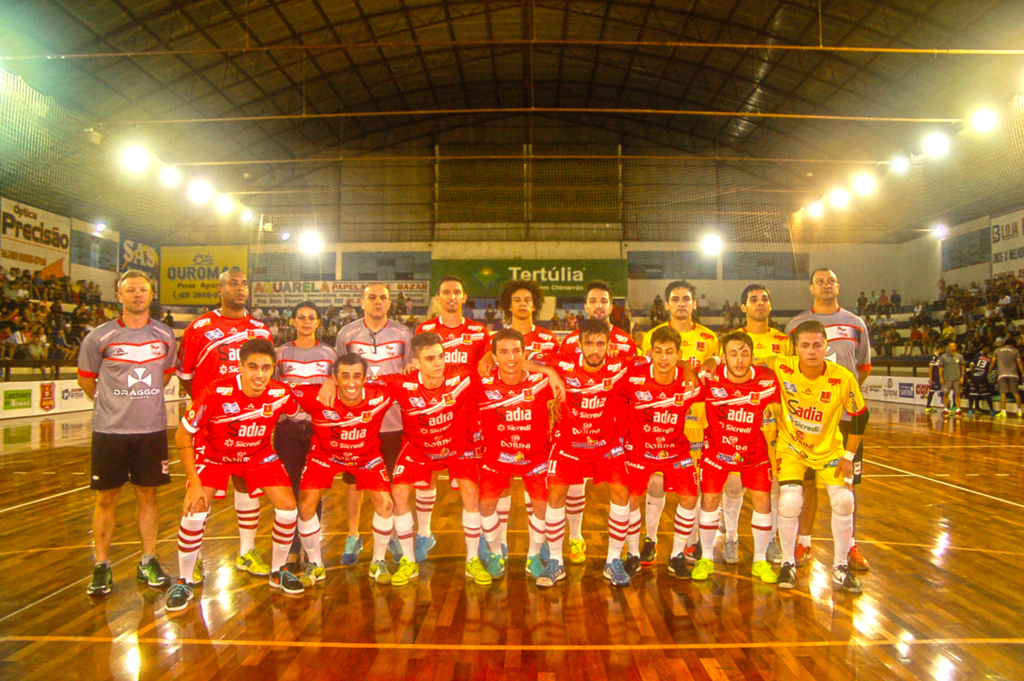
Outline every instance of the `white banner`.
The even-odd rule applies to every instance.
[[[301,302],[310,301],[325,309],[332,305],[338,307],[348,304],[358,309],[363,290],[370,283],[382,283],[389,288],[392,301],[392,310],[402,314],[406,311],[397,310],[397,302],[400,295],[415,307],[424,308],[429,305],[429,281],[415,281],[300,281],[296,282],[266,281],[251,282],[251,288],[253,307],[289,308]]]
[[[1024,209],[997,216],[990,217],[990,229],[992,244],[992,273],[993,277],[1006,273],[1011,273],[1019,279],[1024,279],[1024,217]]]
[[[59,413],[86,411],[93,409],[93,402],[87,398],[75,379],[64,379],[55,381],[23,381],[3,383],[0,389],[0,419],[19,418]],[[164,389],[165,401],[169,402],[187,399],[187,395],[181,395],[177,377],[172,377],[170,382]],[[73,367],[65,370],[73,374]]]
[[[41,271],[44,280],[52,274],[58,277],[68,276],[70,272],[69,252],[71,237],[71,220],[42,210],[6,199],[0,199],[0,264],[9,269],[15,267],[32,272]]]
[[[928,378],[919,377],[881,376],[869,376],[862,386],[862,392],[865,399],[920,406],[926,406],[930,382]],[[941,400],[936,401],[937,405]]]

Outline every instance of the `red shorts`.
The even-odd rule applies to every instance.
[[[698,493],[696,474],[692,459],[684,461],[675,461],[667,463],[660,463],[652,461],[641,461],[627,460],[626,465],[629,494],[631,498],[640,497],[646,493],[652,474],[661,473],[664,478],[665,491],[674,492],[691,497],[696,497]]]
[[[478,460],[472,450],[460,456],[452,456],[442,460],[434,461],[425,461],[413,458],[403,449],[396,462],[392,479],[393,485],[412,484],[418,489],[429,488],[432,471],[448,469],[450,480],[466,480],[477,484],[479,477]]]
[[[326,489],[332,488],[335,477],[346,472],[355,477],[357,489],[381,492],[390,492],[391,484],[383,458],[379,456],[368,462],[362,462],[351,465],[340,464],[326,458],[310,456],[303,470],[299,490]]]
[[[242,476],[251,497],[254,491],[266,487],[291,487],[291,482],[285,469],[275,452],[263,454],[245,463],[227,463],[213,462],[200,458],[196,459],[196,469],[203,486],[213,488],[220,491],[226,490],[232,476]]]
[[[701,491],[705,494],[717,494],[722,492],[730,473],[739,473],[743,487],[753,491],[770,492],[772,488],[772,477],[771,462],[767,457],[759,461],[740,469],[733,467],[712,465],[711,460],[714,455],[706,452],[702,460],[700,482]]]
[[[592,478],[595,484],[606,482],[610,484],[625,485],[627,478],[624,452],[612,457],[607,457],[592,450],[573,450],[580,451],[579,457],[556,446],[552,451],[548,465],[547,480],[548,485],[567,485],[582,484],[585,478]]]
[[[534,467],[523,467],[519,470],[512,471],[494,464],[481,463],[479,476],[480,499],[494,500],[499,498],[504,490],[510,489],[512,477],[518,477],[522,479],[527,492],[531,499],[547,499],[547,480],[548,462],[544,461]]]

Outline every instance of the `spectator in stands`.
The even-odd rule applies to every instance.
[[[856,302],[857,306],[857,310],[858,316],[864,316],[867,311],[868,300],[866,295],[864,291],[861,291],[859,296]]]
[[[63,329],[57,329],[53,335],[53,341],[49,344],[48,359],[65,360],[73,358],[77,353],[77,348],[72,348],[67,343]]]
[[[47,350],[43,339],[38,333],[30,332],[27,335],[23,355],[25,359],[34,360],[42,360],[46,359],[46,354]],[[39,367],[42,376],[45,378],[45,367]]]
[[[497,314],[492,304],[488,304],[484,314],[485,326],[492,329]],[[404,312],[404,299],[401,293],[399,295],[399,307]]]
[[[658,293],[653,300],[649,317],[652,327],[661,324],[666,315],[666,309],[664,301]]]
[[[20,359],[24,357],[24,346],[26,339],[20,326],[15,326],[10,328],[10,334],[6,341],[9,347],[7,353],[5,353],[5,358],[12,359]]]
[[[885,290],[882,289],[878,297],[878,309],[879,313],[888,314],[890,311],[890,299]]]
[[[628,311],[623,307],[613,302],[611,312],[609,316],[609,320],[612,325],[621,330],[628,333],[632,326],[632,320]]]
[[[925,338],[924,334],[920,329],[917,324],[911,322],[910,333],[906,342],[904,356],[911,356],[915,347],[921,349],[921,354],[925,354]]]
[[[898,347],[902,342],[902,338],[895,327],[887,327],[884,332],[882,345],[883,355],[891,357],[894,353],[894,348]]]
[[[890,297],[890,301],[891,311],[898,314],[900,312],[902,305],[902,298],[900,294],[894,289]]]
[[[550,321],[549,328],[552,331],[562,330],[563,328],[562,322],[558,314],[557,310],[555,310]]]
[[[164,324],[173,329],[174,319],[173,315],[169,309],[164,316],[163,321]]]
[[[566,329],[571,332],[575,331],[577,328],[579,319],[577,315],[571,312],[568,312],[566,318]]]
[[[10,341],[12,334],[11,328],[6,324],[0,325],[0,360],[9,359],[13,359],[16,348]]]
[[[711,307],[710,302],[706,297],[705,294],[701,294],[697,307],[699,317],[705,317],[710,316],[710,311]]]
[[[897,329],[897,322],[891,317],[891,313],[887,310],[884,317],[879,320],[880,325],[884,330],[893,329]]]
[[[868,298],[868,302],[867,311],[872,314],[878,314],[878,303],[879,297],[873,289]]]

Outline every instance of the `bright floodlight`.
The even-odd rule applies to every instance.
[[[841,188],[837,188],[830,193],[829,198],[831,205],[837,208],[842,208],[848,206],[850,199],[850,195],[848,191]]]
[[[909,162],[907,158],[901,157],[896,157],[892,162],[891,166],[892,170],[898,173],[902,173],[906,172],[909,168]]]
[[[253,214],[251,210],[245,209],[242,214],[241,218],[243,222],[250,222],[253,218]]]
[[[203,180],[195,180],[190,185],[188,191],[189,198],[194,202],[198,204],[204,204],[210,201],[214,192],[213,187],[207,182]]]
[[[704,253],[710,255],[717,255],[722,251],[723,247],[722,239],[716,234],[708,234],[702,239],[701,246]]]
[[[160,180],[163,185],[167,187],[175,187],[180,184],[182,177],[180,172],[177,168],[170,166],[165,166],[160,173]]]
[[[932,233],[936,238],[940,239],[944,239],[948,234],[948,228],[944,225],[940,224],[933,227]]]
[[[281,234],[281,239],[282,241],[286,241],[290,239],[292,237],[291,236],[290,232],[286,231]]]
[[[138,173],[145,171],[148,167],[151,160],[151,156],[149,152],[143,148],[138,146],[129,146],[122,152],[121,159],[122,163],[127,170],[131,172]]]
[[[971,122],[973,127],[980,132],[988,132],[995,128],[998,122],[998,115],[994,110],[988,109],[983,109],[974,113]]]
[[[94,226],[94,231],[95,233],[99,233],[103,231],[107,228],[107,225],[103,222],[97,222]]]
[[[301,252],[312,255],[321,252],[323,245],[322,240],[319,234],[313,231],[309,231],[302,234],[299,239],[299,247]]]
[[[816,201],[811,203],[808,207],[808,213],[813,217],[817,218],[822,216],[823,212],[823,206],[820,201]]]
[[[950,140],[946,135],[940,132],[934,132],[926,136],[923,141],[923,150],[926,155],[933,158],[939,158],[945,155],[948,151],[950,147]]]
[[[870,194],[874,190],[876,183],[874,176],[869,173],[863,173],[856,176],[853,181],[853,187],[855,192],[862,195]]]
[[[227,196],[222,195],[217,197],[215,204],[216,211],[220,214],[225,215],[231,212],[234,206],[233,200]]]

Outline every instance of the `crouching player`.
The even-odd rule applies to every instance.
[[[488,551],[485,562],[489,575],[499,578],[505,570],[506,547],[502,545],[500,517],[498,511],[499,498],[510,489],[511,479],[516,476],[522,479],[532,504],[532,513],[529,518],[529,545],[525,570],[536,580],[544,571],[541,549],[545,541],[549,442],[549,411],[554,395],[547,376],[541,373],[528,372],[523,368],[525,344],[523,335],[515,329],[502,329],[490,339],[496,368],[474,385],[474,397],[479,407],[484,447],[480,470],[480,505],[482,528]]]
[[[193,586],[184,577],[192,575],[202,542],[205,524],[215,492],[225,490],[231,476],[241,476],[250,490],[261,489],[275,508],[270,586],[291,594],[302,593],[303,587],[299,579],[284,567],[297,522],[296,502],[287,473],[272,446],[272,433],[279,416],[298,414],[298,407],[286,385],[271,378],[275,367],[275,349],[270,341],[257,338],[244,343],[239,350],[240,372],[222,377],[208,384],[192,402],[175,435],[178,452],[188,481],[179,530],[178,545],[179,578],[167,593],[165,609],[172,613],[185,609],[193,596]]]
[[[771,508],[772,472],[768,443],[763,432],[763,424],[766,410],[780,401],[779,385],[773,371],[763,366],[752,366],[754,346],[753,340],[747,333],[738,331],[726,335],[721,342],[725,360],[704,383],[707,426],[705,433],[705,447],[701,464],[701,505],[699,528],[705,553],[692,570],[691,577],[695,580],[706,580],[715,570],[712,553],[719,522],[719,506],[724,488],[731,473],[738,473],[742,487],[751,490],[753,509],[751,520],[754,542],[752,575],[765,583],[776,583],[777,578],[766,558],[766,550],[773,534]]]
[[[793,589],[796,580],[795,549],[803,500],[803,483],[805,472],[814,470],[817,484],[826,486],[831,503],[834,550],[832,582],[851,593],[861,593],[861,582],[849,571],[848,558],[853,539],[854,483],[854,457],[866,428],[868,413],[856,377],[841,365],[825,361],[827,343],[825,327],[815,319],[798,324],[791,332],[796,353],[795,357],[778,357],[775,361],[775,374],[781,386],[782,412],[776,451],[780,489],[778,526],[783,555],[783,565],[778,577],[778,588]],[[839,424],[844,410],[852,416],[845,454]]]
[[[700,386],[688,390],[683,370],[679,365],[682,338],[679,332],[666,324],[653,330],[649,340],[651,365],[642,364],[632,367],[622,385],[622,392],[626,399],[628,434],[625,440],[627,483],[629,494],[630,521],[627,539],[627,557],[623,567],[631,578],[641,570],[640,542],[641,512],[640,507],[653,474],[660,473],[663,477],[664,492],[677,492],[678,504],[675,514],[675,530],[668,571],[682,580],[691,574],[683,553],[696,520],[697,484],[690,443],[684,433],[687,413],[693,405],[701,400]]]
[[[354,476],[358,490],[368,490],[375,512],[372,525],[373,535],[373,552],[368,576],[380,584],[391,583],[385,557],[393,527],[391,483],[381,452],[380,432],[385,415],[393,401],[383,386],[367,381],[367,362],[362,356],[350,352],[334,361],[333,374],[337,386],[333,408],[326,407],[317,400],[320,384],[292,385],[296,399],[301,407],[312,416],[313,435],[312,444],[300,482],[298,531],[303,549],[307,555],[306,567],[301,579],[303,586],[310,587],[325,577],[320,540],[320,522],[315,512],[323,491],[332,487],[334,479],[339,474],[348,473]]]

